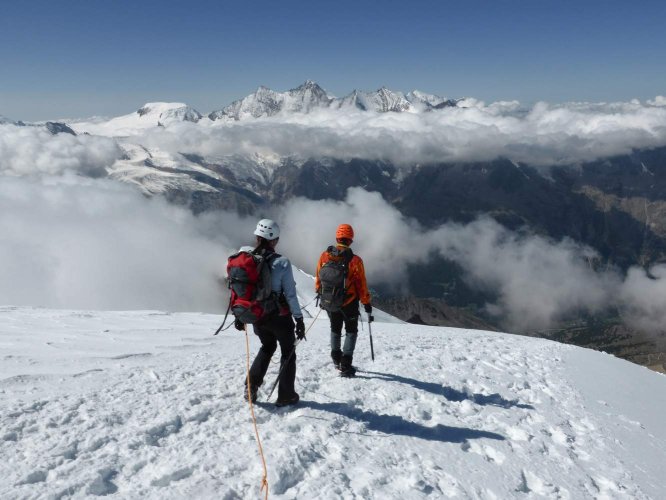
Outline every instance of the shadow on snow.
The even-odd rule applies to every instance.
[[[399,416],[379,414],[363,410],[346,403],[336,402],[323,403],[312,401],[301,400],[298,406],[338,414],[365,424],[368,430],[389,434],[420,438],[425,440],[456,443],[462,443],[471,439],[485,438],[499,440],[506,440],[502,435],[490,432],[458,427],[445,426],[440,424],[430,427],[406,420]]]
[[[457,402],[468,400],[476,404],[486,406],[490,405],[505,408],[510,408],[514,407],[524,409],[535,409],[532,405],[521,403],[516,400],[507,400],[497,393],[489,395],[477,394],[471,394],[438,384],[429,382],[425,382],[410,378],[392,374],[369,371],[359,371],[356,378],[377,378],[377,379],[397,382],[409,385],[417,389],[443,396],[450,401]]]

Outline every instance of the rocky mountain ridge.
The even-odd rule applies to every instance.
[[[349,94],[340,98],[331,97],[317,82],[308,80],[301,85],[285,92],[280,92],[261,86],[253,93],[217,111],[212,112],[207,116],[212,120],[231,120],[235,121],[251,118],[270,117],[282,112],[297,113],[306,113],[319,109],[351,109],[381,113],[392,112],[417,112],[456,106],[458,101],[414,90],[405,95],[401,92],[392,91],[384,87],[372,92],[354,90]]]

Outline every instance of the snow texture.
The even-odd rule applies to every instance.
[[[356,379],[340,379],[329,362],[328,321],[321,315],[298,348],[297,388],[302,400],[296,407],[279,409],[265,399],[279,366],[272,364],[255,409],[266,458],[270,498],[293,499],[386,498],[594,498],[661,499],[666,495],[663,479],[666,468],[666,377],[605,354],[542,340],[497,333],[376,322],[372,326],[376,360],[370,359],[367,323],[360,333],[354,361],[360,370]],[[244,334],[233,329],[212,336],[223,317],[195,313],[62,311],[4,306],[0,312],[0,498],[199,498],[222,499],[259,498],[262,471],[248,407],[242,396],[246,359]],[[258,351],[258,338],[249,334],[251,356]]]
[[[94,135],[111,136],[125,136],[138,134],[143,130],[179,122],[189,122],[196,123],[203,117],[199,112],[183,103],[174,103],[154,102],[145,104],[136,112],[106,120],[102,118],[91,121],[75,121],[70,124],[77,133],[82,133],[86,132]]]

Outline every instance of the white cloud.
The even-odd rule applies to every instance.
[[[354,228],[357,237],[353,247],[368,262],[367,271],[371,280],[397,285],[407,282],[406,271],[406,264],[410,263],[425,262],[431,249],[423,245],[423,231],[417,223],[402,216],[398,210],[390,205],[377,193],[370,193],[360,188],[349,189],[346,201],[321,200],[317,201],[300,198],[293,199],[277,210],[277,220],[282,221],[282,235],[280,245],[298,266],[314,274],[317,261],[322,251],[329,245],[335,244],[335,230],[340,223],[350,223]]]
[[[149,309],[225,312],[226,293],[219,280],[225,275],[226,258],[241,245],[252,243],[256,218],[220,212],[197,217],[158,198],[148,199],[132,188],[106,179],[98,180],[68,175],[25,178],[2,177],[0,192],[0,303],[83,309]],[[357,235],[352,248],[363,257],[371,286],[381,283],[405,286],[407,265],[426,262],[435,251],[461,265],[469,284],[492,292],[499,298],[487,308],[499,317],[509,331],[532,331],[546,328],[573,313],[602,311],[605,307],[620,306],[631,324],[648,329],[660,328],[666,318],[662,305],[666,299],[666,265],[651,269],[653,280],[640,270],[632,268],[625,280],[616,272],[595,273],[589,264],[595,252],[568,240],[557,242],[537,236],[510,232],[492,220],[484,218],[467,225],[449,224],[427,231],[383,200],[379,194],[351,188],[345,201],[294,199],[264,215],[276,218],[283,230],[278,250],[301,267],[313,273],[319,254],[334,241],[335,228],[342,222],[353,224]]]
[[[666,332],[666,283],[666,263],[653,266],[649,270],[649,275],[643,268],[634,268],[630,269],[622,286],[619,290],[619,295],[625,316],[630,324],[648,331]]]
[[[71,176],[47,177],[41,179],[3,177],[0,183],[0,303],[6,304],[88,309],[161,309],[179,311],[225,311],[226,303],[217,279],[223,276],[227,256],[235,245],[223,234],[226,222],[232,226],[236,218],[197,219],[185,210],[171,205],[161,198],[147,199],[133,188],[107,180],[94,180]]]
[[[518,102],[501,102],[488,105],[470,101],[467,108],[457,107],[422,113],[381,113],[327,110],[279,115],[274,117],[227,123],[204,121],[197,124],[177,123],[167,127],[145,131],[135,139],[144,145],[169,151],[218,156],[235,154],[250,155],[256,152],[286,156],[382,159],[402,164],[460,161],[486,161],[500,156],[536,165],[576,163],[613,155],[629,153],[635,148],[648,148],[666,145],[666,107],[643,105],[639,102],[589,104],[577,103],[555,106],[540,102],[528,110],[522,110]]]
[[[196,217],[159,199],[147,200],[130,188],[107,181],[83,179],[70,174],[98,177],[123,154],[113,138],[89,136],[52,135],[42,128],[0,125],[0,298],[0,302],[65,307],[100,308],[155,308],[179,310],[223,310],[224,304],[216,279],[222,275],[228,252],[250,241],[254,221],[225,212]],[[430,113],[341,113],[326,111],[227,124],[181,123],[144,132],[131,140],[166,151],[212,155],[267,153],[282,155],[378,158],[405,163],[491,159],[499,155],[535,164],[573,162],[666,144],[666,109],[660,97],[644,106],[638,101],[604,104],[572,103],[560,107],[541,103],[522,111],[517,103],[476,104],[468,109],[452,108]],[[344,202],[295,199],[272,211],[284,229],[280,248],[299,265],[312,272],[319,253],[332,242],[335,228],[341,222],[353,223],[358,235],[355,247],[366,260],[370,280],[400,286],[406,282],[406,265],[427,261],[433,251],[460,264],[471,284],[493,291],[499,299],[487,308],[502,318],[511,329],[541,329],[572,313],[619,306],[632,324],[655,330],[666,318],[659,307],[666,299],[666,272],[660,265],[652,269],[652,279],[639,269],[631,269],[625,279],[614,272],[595,273],[587,263],[594,252],[571,241],[554,242],[540,237],[511,233],[488,218],[463,226],[450,223],[429,232],[403,216],[377,194],[352,188]]]
[[[654,100],[648,100],[647,103],[652,106],[658,106],[662,107],[666,106],[666,96],[664,96],[658,95],[660,96],[656,96]]]
[[[582,312],[598,313],[612,304],[612,290],[621,282],[615,272],[596,273],[590,265],[596,255],[593,250],[569,240],[555,241],[535,235],[513,233],[493,220],[483,218],[467,225],[449,224],[443,226],[428,236],[441,255],[458,263],[466,272],[468,281],[480,288],[493,292],[498,298],[496,303],[488,305],[488,311],[499,317],[510,330],[519,332],[545,329],[574,314]]]
[[[426,230],[391,206],[377,193],[369,193],[359,188],[352,188],[345,201],[294,199],[278,210],[276,217],[284,227],[280,247],[294,262],[312,273],[320,253],[333,242],[337,224],[351,223],[357,236],[352,248],[363,258],[370,283],[392,284],[401,287],[406,283],[407,265],[426,262],[433,251],[459,264],[465,272],[465,279],[473,286],[490,292],[497,296],[497,301],[486,305],[488,312],[495,315],[509,331],[532,332],[555,326],[557,322],[579,313],[598,313],[612,307],[621,307],[629,324],[652,331],[666,324],[666,266],[657,266],[651,270],[654,279],[649,279],[641,269],[632,268],[625,279],[615,270],[595,271],[591,265],[597,256],[594,250],[570,240],[555,241],[541,236],[511,232],[490,218],[483,218],[466,225],[449,223],[432,230]]]
[[[629,152],[637,148],[666,146],[666,108],[662,95],[644,104],[636,100],[614,103],[570,103],[555,106],[541,101],[528,110],[515,101],[486,104],[468,98],[464,106],[419,113],[381,113],[325,109],[304,113],[281,114],[274,117],[223,123],[203,119],[199,123],[175,122],[167,126],[144,129],[124,140],[169,153],[188,153],[214,157],[230,155],[252,156],[256,153],[281,156],[380,159],[403,165],[444,162],[492,160],[500,156],[538,166],[577,163]],[[19,175],[42,173],[57,174],[70,170],[89,175],[99,175],[123,154],[113,139],[94,136],[61,134],[53,136],[42,128],[0,125],[0,173]],[[85,122],[77,125],[85,130]]]
[[[78,136],[63,134],[52,135],[43,127],[6,125],[0,125],[0,175],[11,175],[15,176],[45,174],[61,174],[67,171],[72,171],[89,176],[105,176],[105,168],[113,164],[123,153],[114,140],[108,138],[84,135]]]

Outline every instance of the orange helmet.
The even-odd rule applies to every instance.
[[[354,236],[354,232],[352,226],[348,224],[342,224],[337,227],[336,233],[336,239],[346,239],[353,240]]]

